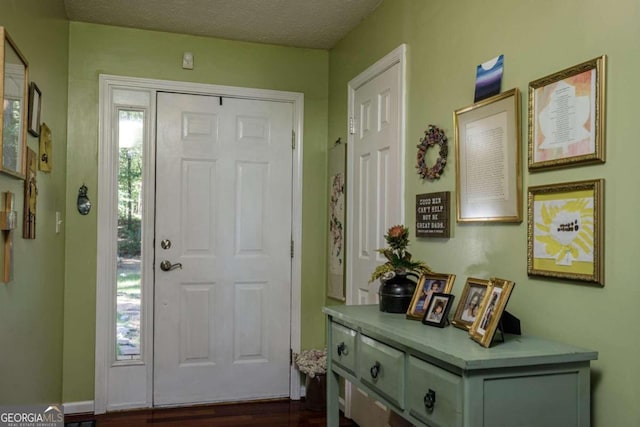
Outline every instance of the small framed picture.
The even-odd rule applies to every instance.
[[[435,293],[450,293],[455,280],[455,274],[449,274],[430,273],[421,275],[416,287],[415,291],[408,309],[406,315],[410,319],[421,320],[424,316],[432,296]]]
[[[469,330],[475,320],[480,308],[481,303],[483,299],[489,284],[488,280],[473,278],[467,278],[463,291],[452,321],[452,324],[457,327],[462,329]]]
[[[502,314],[505,309],[515,284],[514,282],[497,278],[491,278],[479,311],[469,331],[471,338],[479,343],[486,348],[490,347],[492,340],[499,325]]]
[[[31,82],[29,88],[28,116],[28,132],[32,135],[37,137],[40,133],[41,113],[41,92],[35,82]]]
[[[442,328],[448,323],[448,314],[453,302],[455,295],[444,293],[434,293],[431,298],[421,323]]]

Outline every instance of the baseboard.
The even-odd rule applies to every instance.
[[[63,403],[64,411],[64,415],[78,414],[89,413],[94,414],[94,401],[81,401],[79,402],[73,402]]]

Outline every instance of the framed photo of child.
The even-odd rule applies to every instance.
[[[431,298],[434,293],[451,293],[455,279],[455,274],[450,274],[428,273],[420,276],[413,296],[406,314],[407,318],[417,320],[423,319]]]
[[[469,330],[475,320],[485,293],[489,284],[488,280],[468,277],[467,279],[456,310],[452,320],[453,325],[461,329]]]
[[[479,311],[469,331],[471,338],[479,343],[486,348],[490,347],[492,341],[499,324],[502,314],[505,309],[515,284],[514,282],[497,278],[491,278]]]
[[[426,310],[422,322],[425,324],[442,328],[448,324],[448,314],[455,296],[451,294],[443,293],[433,293]]]

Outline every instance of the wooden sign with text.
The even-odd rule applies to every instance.
[[[439,192],[416,195],[416,237],[429,237],[450,238],[450,191]]]

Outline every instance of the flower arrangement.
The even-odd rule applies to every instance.
[[[326,348],[321,350],[317,349],[302,350],[299,354],[294,353],[294,362],[299,371],[311,378],[313,378],[318,375],[326,374],[327,364],[327,352]]]
[[[406,250],[409,243],[409,229],[402,225],[395,225],[390,228],[385,236],[386,241],[390,248],[385,248],[377,249],[378,252],[385,256],[388,261],[375,269],[370,279],[370,283],[379,278],[388,278],[396,274],[408,272],[414,272],[420,274],[431,272],[431,270],[423,261],[413,261],[411,253]]]

